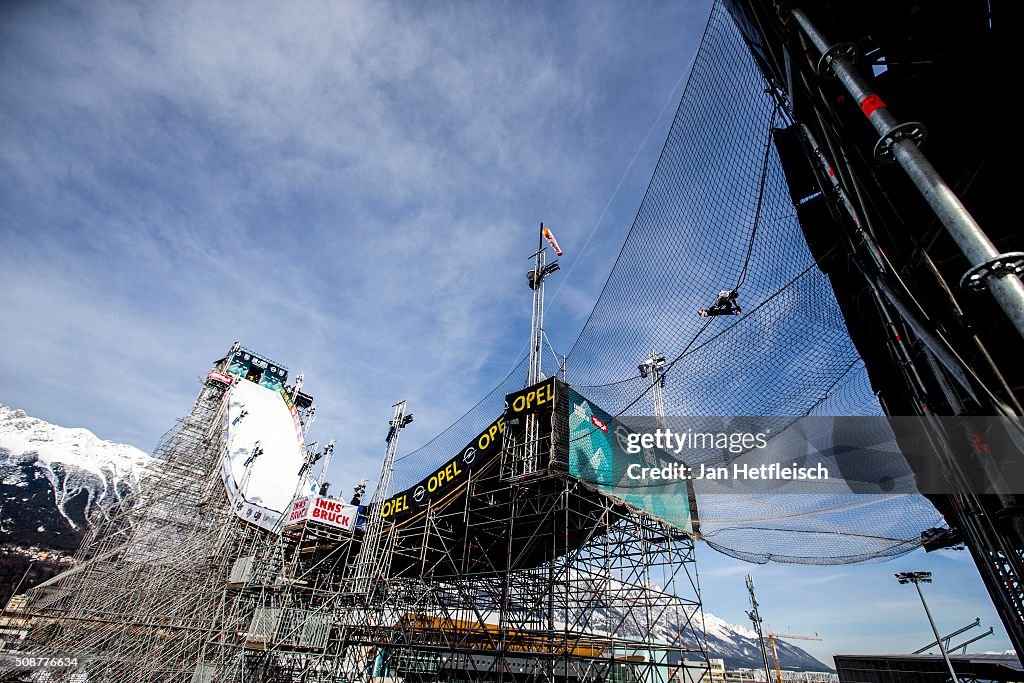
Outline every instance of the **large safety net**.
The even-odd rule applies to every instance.
[[[716,3],[657,166],[624,244],[594,308],[567,357],[567,381],[610,415],[652,415],[651,379],[641,377],[636,366],[653,352],[665,357],[664,403],[668,415],[881,415],[881,411],[827,279],[815,263],[803,238],[769,132],[785,123],[727,10]],[[714,549],[749,561],[830,564],[871,561],[916,549],[922,530],[943,524],[940,514],[919,494],[720,496],[698,497],[702,538]],[[504,396],[524,386],[525,361],[457,422],[428,443],[396,460],[394,490],[411,485],[462,448],[503,410]],[[722,290],[739,290],[740,315],[700,317]]]

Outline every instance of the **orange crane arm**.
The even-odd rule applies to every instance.
[[[796,639],[818,641],[822,640],[819,636],[805,636],[793,634],[771,633],[766,635],[784,639]]]
[[[781,669],[775,643],[775,638],[790,639],[796,639],[818,641],[823,640],[817,636],[805,636],[793,634],[767,633],[766,635],[770,644],[775,665],[777,679],[777,683],[782,683]]]

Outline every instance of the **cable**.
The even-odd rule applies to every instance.
[[[762,163],[757,201],[751,234],[741,272],[736,284],[733,288],[734,292],[739,290],[745,282],[760,222],[767,175],[768,164],[771,148],[773,127],[778,109],[776,105],[768,125],[768,134]]]

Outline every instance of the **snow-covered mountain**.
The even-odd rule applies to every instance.
[[[728,669],[745,668],[764,670],[756,633],[749,627],[730,624],[710,613],[705,611],[704,619],[711,656],[724,659]],[[781,668],[786,670],[823,672],[832,670],[831,666],[821,662],[802,649],[786,641],[778,639],[776,645]],[[769,650],[769,662],[774,664]]]
[[[93,514],[102,514],[140,484],[153,461],[152,457],[133,447],[102,440],[87,429],[60,427],[29,416],[23,411],[0,405],[0,542],[65,550],[75,550]]]

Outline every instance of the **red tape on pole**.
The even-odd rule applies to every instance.
[[[865,116],[868,117],[876,110],[882,108],[886,108],[886,105],[882,99],[876,94],[871,94],[864,98],[860,103],[860,107]]]

